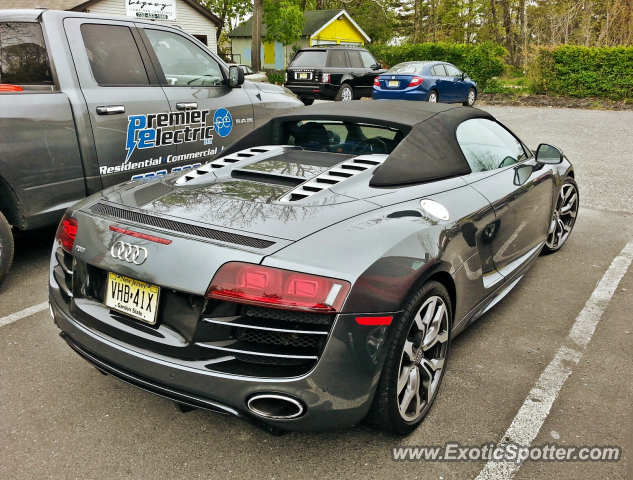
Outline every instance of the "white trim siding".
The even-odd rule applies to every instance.
[[[192,35],[206,35],[207,39],[208,48],[215,53],[217,53],[216,35],[216,25],[210,20],[202,15],[193,8],[181,0],[176,0],[176,21],[171,21],[161,20],[155,22],[159,24],[178,25],[186,32]],[[103,0],[87,8],[90,13],[99,14],[118,15],[125,16],[125,0]],[[126,17],[129,21],[134,21],[134,17]]]

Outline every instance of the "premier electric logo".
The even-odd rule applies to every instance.
[[[212,144],[214,128],[213,124],[206,124],[210,109],[200,109],[175,112],[141,115],[132,115],[128,117],[126,148],[127,153],[125,163],[129,160],[135,149],[145,149],[158,147],[162,145],[173,145],[188,142],[204,141],[204,144]],[[216,113],[221,111],[230,117],[227,109],[217,109]],[[222,135],[222,138],[230,133],[230,127],[227,133],[225,128]]]
[[[214,126],[217,133],[220,137],[224,137],[228,136],[231,132],[233,127],[233,120],[231,115],[228,110],[224,108],[221,108],[215,111],[213,122],[214,120]]]

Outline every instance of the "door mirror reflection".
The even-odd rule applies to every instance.
[[[516,186],[520,186],[524,184],[530,177],[532,173],[533,169],[532,165],[523,165],[516,168],[515,171],[514,183]]]

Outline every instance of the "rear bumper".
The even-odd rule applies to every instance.
[[[428,98],[429,90],[422,90],[413,87],[412,89],[398,90],[378,89],[374,88],[372,92],[372,98],[375,100],[403,100],[424,101]]]
[[[286,83],[284,86],[300,97],[308,99],[331,99],[335,97],[338,92],[339,88],[340,87],[329,84],[320,84],[316,83],[308,85],[302,84]]]
[[[55,322],[61,331],[61,335],[73,350],[100,370],[137,387],[183,404],[232,415],[283,430],[328,430],[347,427],[359,423],[368,412],[384,361],[386,349],[382,347],[390,341],[389,327],[362,326],[357,324],[353,315],[339,315],[318,364],[305,376],[290,378],[258,378],[224,374],[207,370],[202,361],[190,361],[168,357],[124,343],[89,327],[73,317],[56,286],[50,286],[50,303]],[[306,411],[302,416],[292,419],[274,420],[257,417],[248,410],[245,400],[257,393],[285,394],[298,399],[305,405]]]

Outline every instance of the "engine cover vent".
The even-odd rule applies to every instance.
[[[300,201],[356,175],[381,164],[387,159],[388,155],[380,154],[374,154],[372,155],[362,155],[343,162],[299,186],[282,197],[279,202],[293,202]]]
[[[176,180],[175,185],[182,185],[201,176],[209,173],[214,170],[246,160],[249,160],[253,157],[263,154],[272,154],[276,155],[282,152],[284,147],[277,145],[271,146],[263,146],[250,148],[219,158],[213,160],[193,170],[189,171]]]

